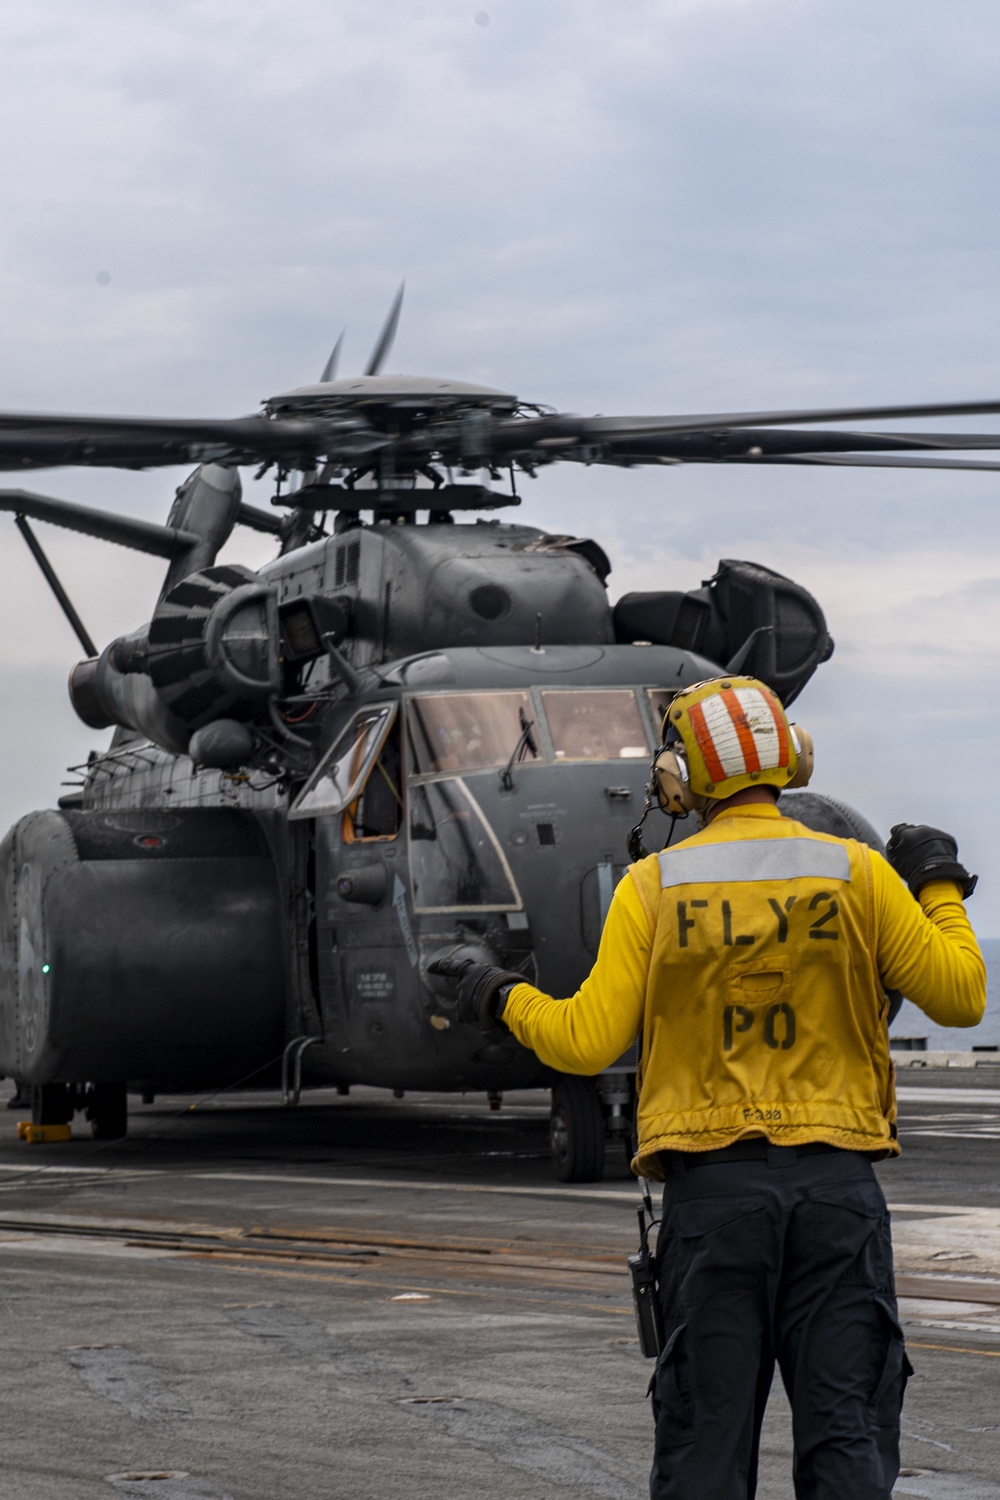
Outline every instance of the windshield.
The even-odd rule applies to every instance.
[[[530,695],[523,691],[499,691],[437,694],[411,699],[408,711],[408,722],[414,769],[417,774],[472,771],[505,765],[517,745],[523,730],[522,714],[528,721],[534,717]]]
[[[517,908],[521,905],[507,863],[476,801],[459,779],[447,779],[412,786],[409,803],[410,853],[414,910],[419,911],[445,911],[469,907],[499,910]]]
[[[630,689],[556,689],[542,691],[541,696],[548,722],[555,758],[559,760],[601,760],[646,758],[649,754],[647,735],[634,691]]]
[[[396,704],[388,704],[363,710],[350,722],[318,765],[289,811],[290,820],[340,812],[354,800],[387,735],[396,713]]]

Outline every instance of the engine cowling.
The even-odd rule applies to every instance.
[[[117,725],[134,729],[176,753],[185,753],[192,731],[221,717],[250,723],[264,716],[268,701],[281,687],[280,636],[275,590],[249,569],[233,565],[207,568],[187,576],[161,599],[147,628],[113,642],[98,658],[79,663],[70,674],[70,697],[80,718],[93,729]]]
[[[268,717],[270,703],[281,693],[283,664],[292,668],[331,649],[350,629],[349,601],[315,594],[296,596],[279,604],[275,587],[248,569],[234,565],[209,567],[187,576],[160,600],[149,626],[116,640],[97,657],[80,663],[70,673],[70,697],[77,714],[90,728],[101,729],[116,725],[134,729],[176,754],[188,753],[192,733],[224,721],[238,728],[262,722]],[[228,756],[211,764],[236,764]]]
[[[798,583],[760,564],[723,558],[715,575],[696,591],[624,594],[613,609],[616,638],[623,642],[646,640],[694,651],[718,663],[723,671],[757,676],[768,683],[787,707],[802,690],[820,663],[827,661],[835,648],[821,608],[812,595]]]

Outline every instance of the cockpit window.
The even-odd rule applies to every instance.
[[[342,835],[345,843],[396,838],[401,829],[403,810],[403,785],[401,773],[401,739],[398,719],[393,725],[370,769],[358,795],[344,811]]]
[[[534,718],[530,695],[521,691],[442,693],[410,699],[408,711],[408,722],[414,769],[417,774],[471,771],[504,766],[519,742],[525,722]]]
[[[396,714],[396,704],[386,704],[362,710],[353,718],[320,762],[288,812],[291,820],[341,812],[354,800],[385,741]]]
[[[630,689],[552,689],[541,692],[556,760],[568,761],[642,759],[650,755],[647,735],[634,691]]]
[[[499,845],[475,799],[460,779],[452,778],[412,785],[409,795],[410,854],[414,910],[426,912],[438,912],[469,908],[500,910],[518,909],[521,904],[508,866]]]
[[[663,719],[669,706],[676,694],[676,689],[655,688],[646,690],[655,728],[658,743],[661,735]]]

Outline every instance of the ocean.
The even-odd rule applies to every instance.
[[[975,1047],[1000,1047],[1000,939],[981,940],[980,944],[987,966],[987,1007],[984,1019],[979,1026],[972,1028],[945,1028],[934,1025],[917,1007],[905,1001],[891,1029],[891,1039],[925,1039],[927,1050],[948,1050],[967,1051]]]

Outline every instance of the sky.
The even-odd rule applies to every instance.
[[[361,370],[400,280],[408,289],[390,370],[479,381],[564,410],[618,414],[1000,397],[1000,10],[988,0],[480,0],[301,0],[283,8],[257,0],[160,0],[155,8],[117,0],[38,0],[0,13],[0,409],[192,416],[239,416],[273,393],[316,379],[341,328],[347,327],[342,374]],[[895,821],[927,821],[951,830],[982,882],[969,911],[981,936],[1000,936],[1000,805],[992,775],[1000,742],[1000,474],[695,468],[624,471],[564,466],[525,483],[521,521],[598,538],[613,560],[610,590],[696,587],[723,557],[749,558],[788,573],[817,594],[838,646],[794,706],[817,740],[816,788],[856,804],[885,834]],[[80,649],[12,525],[0,515],[1,824],[55,800],[68,767],[104,740],[75,720],[64,685]],[[163,573],[158,560],[39,525],[38,532],[99,646],[147,619]],[[184,472],[61,471],[28,475],[28,488],[161,520]],[[270,555],[268,540],[242,531],[225,554],[256,567]],[[265,506],[271,490],[244,471],[246,497]],[[998,418],[954,425],[990,431]]]

